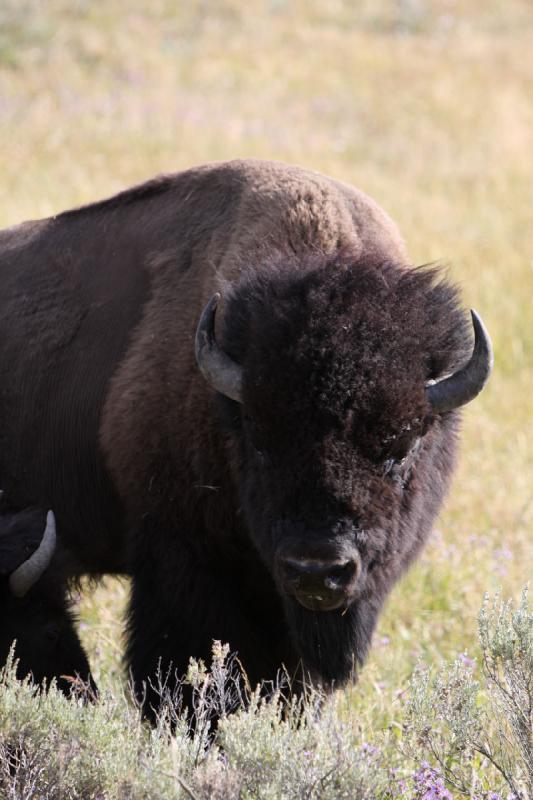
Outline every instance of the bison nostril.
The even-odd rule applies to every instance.
[[[342,564],[335,565],[329,569],[327,574],[325,577],[325,585],[331,589],[341,589],[346,587],[353,579],[356,573],[357,566],[355,561],[350,560]]]
[[[355,561],[348,561],[343,564],[336,565],[331,568],[329,572],[329,577],[334,578],[344,579],[352,577],[355,571]]]

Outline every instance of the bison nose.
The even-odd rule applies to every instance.
[[[354,593],[359,571],[359,561],[355,558],[331,561],[290,558],[286,557],[279,560],[278,567],[282,585],[286,592],[295,596],[299,603],[310,610],[332,610],[344,605],[349,602]]]

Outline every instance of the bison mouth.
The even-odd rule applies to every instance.
[[[317,594],[310,594],[294,592],[293,595],[299,604],[304,608],[310,611],[321,612],[333,611],[346,606],[345,598],[335,593],[330,595],[325,593]]]

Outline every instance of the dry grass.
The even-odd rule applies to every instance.
[[[351,182],[373,195],[400,223],[415,262],[443,260],[463,289],[465,303],[480,309],[495,339],[496,371],[487,392],[466,411],[461,464],[436,537],[417,566],[395,590],[380,626],[375,648],[359,686],[346,697],[369,730],[396,718],[395,698],[420,655],[431,662],[476,648],[475,617],[483,592],[502,584],[505,593],[514,593],[533,575],[532,401],[533,195],[533,10],[529,0],[405,0],[249,1],[153,0],[150,4],[111,0],[105,3],[86,0],[2,0],[0,7],[0,173],[2,189],[0,224],[9,225],[103,196],[159,172],[172,171],[203,161],[253,155],[299,163]],[[82,602],[83,634],[102,680],[118,678],[124,586],[108,582]]]

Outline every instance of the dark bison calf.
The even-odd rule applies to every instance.
[[[490,342],[478,316],[471,321],[461,310],[456,290],[432,269],[413,269],[395,225],[371,199],[349,186],[309,171],[271,162],[241,161],[206,166],[155,180],[105,201],[0,232],[0,479],[12,508],[54,508],[58,523],[58,545],[42,588],[56,593],[59,619],[67,622],[69,644],[51,657],[43,641],[24,657],[35,674],[60,674],[85,667],[66,612],[61,611],[66,583],[82,574],[122,573],[132,576],[127,662],[139,691],[160,666],[184,672],[190,656],[209,658],[213,638],[228,642],[247,669],[251,682],[274,678],[281,665],[299,679],[305,675],[327,687],[342,686],[365,657],[380,609],[391,587],[420,551],[445,495],[454,462],[459,408],[477,395],[487,380],[491,364]],[[10,633],[21,641],[35,631],[37,588]],[[147,706],[159,702],[149,691]]]

